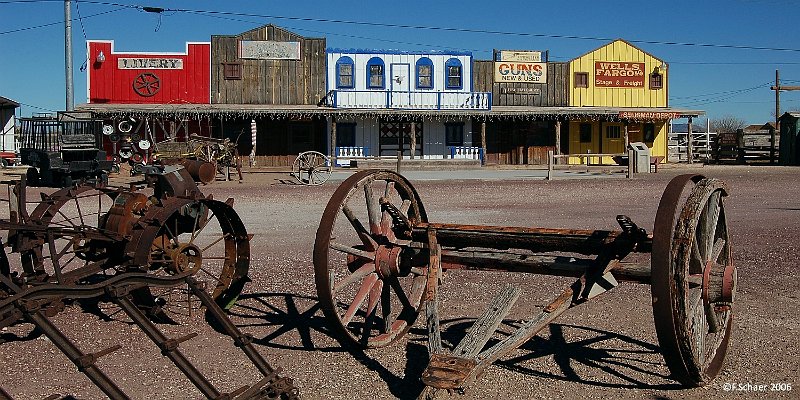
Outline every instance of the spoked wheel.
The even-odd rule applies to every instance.
[[[87,234],[97,234],[101,236],[107,231],[103,226],[106,216],[119,192],[101,186],[87,184],[74,187],[61,189],[50,195],[43,195],[42,200],[30,214],[30,222],[54,229],[49,237],[42,242],[22,240],[20,249],[22,266],[26,274],[32,274],[62,283],[73,283],[84,277],[100,272],[106,267],[105,262],[111,255],[107,246],[99,245],[103,240],[89,239]]]
[[[330,178],[331,172],[331,166],[330,159],[323,154],[315,151],[308,151],[299,154],[293,164],[292,174],[299,183],[307,185],[320,185],[324,183]]]
[[[162,202],[162,206],[152,207],[140,222],[146,227],[133,231],[126,249],[127,254],[135,254],[132,264],[153,273],[173,275],[190,272],[222,308],[227,309],[233,306],[246,282],[250,255],[249,236],[240,218],[228,203],[207,199],[196,200],[169,198]],[[138,294],[137,302],[142,305],[157,305],[169,315],[188,315],[193,308],[199,308],[200,302],[192,297],[187,286],[169,289],[146,291],[145,295]]]
[[[427,277],[427,259],[421,262],[412,261],[418,250],[410,247],[412,226],[428,220],[417,193],[406,179],[392,171],[363,171],[355,174],[342,183],[333,195],[324,212],[317,232],[314,251],[315,281],[320,304],[334,332],[346,342],[368,347],[379,347],[387,345],[402,337],[412,326],[420,310]]]
[[[682,175],[673,179],[668,186],[660,203],[655,223],[652,257],[652,289],[654,318],[660,346],[666,362],[675,379],[689,387],[705,386],[720,373],[729,343],[733,320],[733,304],[736,288],[736,270],[732,259],[731,246],[723,199],[727,194],[727,189],[721,181],[697,175]],[[685,197],[686,201],[678,214],[678,202]],[[693,185],[686,198],[685,187]]]

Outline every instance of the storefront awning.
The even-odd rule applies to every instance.
[[[128,117],[185,118],[197,119],[203,118],[240,119],[271,118],[276,119],[303,119],[333,117],[338,119],[361,118],[385,118],[451,120],[474,118],[482,120],[506,119],[529,120],[569,120],[646,121],[664,121],[675,118],[685,118],[703,116],[705,111],[668,108],[575,107],[538,107],[496,106],[489,110],[414,110],[392,109],[349,109],[322,107],[311,105],[286,106],[235,104],[81,104],[75,108],[80,111],[91,111],[102,117],[119,119]]]

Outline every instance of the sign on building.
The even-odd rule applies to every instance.
[[[595,61],[595,87],[602,87],[625,88],[645,88],[645,64],[636,62],[615,62]]]
[[[280,59],[293,60],[300,60],[300,42],[257,41],[243,41],[239,42],[239,57],[243,59],[282,60]]]
[[[499,61],[494,63],[494,83],[546,83],[547,73],[547,68],[545,63],[516,62],[508,61]]]
[[[183,60],[179,58],[118,58],[118,69],[183,69]]]
[[[542,57],[542,51],[524,51],[504,50],[500,50],[499,53],[499,59],[496,61],[505,61],[524,62],[539,63],[543,62]]]

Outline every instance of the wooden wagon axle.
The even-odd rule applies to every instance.
[[[562,313],[617,286],[620,280],[648,284],[652,290],[654,319],[662,352],[673,377],[687,386],[703,386],[712,380],[720,371],[730,337],[736,278],[723,202],[728,190],[721,181],[697,175],[679,175],[668,184],[658,208],[652,235],[623,215],[617,216],[619,231],[485,226],[429,223],[418,194],[406,179],[392,171],[360,171],[346,180],[335,192],[323,213],[314,248],[315,278],[321,307],[334,330],[344,341],[368,347],[384,347],[405,335],[424,308],[430,361],[422,377],[428,397],[439,389],[462,389],[492,363],[525,343]],[[578,278],[539,313],[521,324],[515,332],[490,340],[521,294],[519,288],[508,287],[501,292],[460,342],[447,352],[441,341],[438,292],[443,272],[450,269],[517,272]],[[624,261],[632,253],[650,254],[650,262],[636,261]]]

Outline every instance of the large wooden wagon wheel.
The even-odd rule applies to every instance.
[[[336,334],[345,341],[367,347],[378,347],[388,345],[403,336],[412,326],[418,315],[426,285],[427,270],[424,266],[428,261],[411,263],[416,251],[408,246],[411,241],[411,227],[428,219],[418,195],[406,179],[392,171],[362,171],[351,176],[335,191],[324,212],[317,232],[313,256],[317,291],[321,307]]]
[[[224,309],[232,307],[246,282],[250,256],[249,236],[243,223],[230,204],[216,200],[206,199],[194,200],[174,198],[163,199],[161,205],[152,207],[137,223],[142,229],[134,229],[124,252],[133,255],[132,265],[152,273],[172,275],[189,271],[206,289],[215,301]],[[166,291],[153,292],[139,297],[138,301],[146,303],[151,300],[170,314],[185,314],[198,305],[189,298],[189,290],[186,286]]]
[[[298,182],[307,185],[320,185],[326,182],[329,178],[331,174],[331,163],[329,158],[323,154],[315,151],[308,151],[300,153],[293,163],[292,174]]]
[[[143,97],[152,97],[160,91],[160,78],[153,73],[143,73],[134,78],[132,85],[133,88],[136,93]]]
[[[652,290],[654,319],[663,356],[674,378],[683,384],[691,387],[702,386],[713,380],[720,371],[729,344],[733,320],[733,304],[736,288],[736,271],[731,254],[731,244],[723,199],[727,194],[727,189],[721,181],[697,175],[683,175],[672,180],[666,189],[660,203],[654,226],[652,261]],[[677,210],[681,198],[686,198],[683,209]]]

